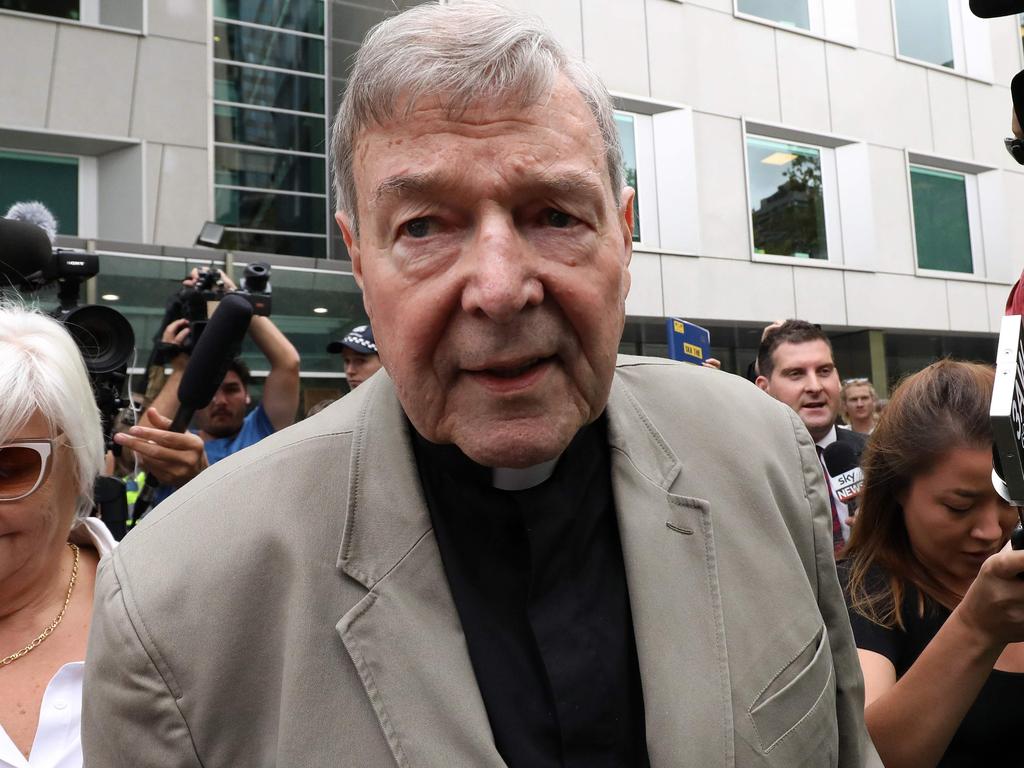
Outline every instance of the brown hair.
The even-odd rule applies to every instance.
[[[906,492],[915,477],[929,470],[944,454],[957,447],[991,447],[993,437],[988,414],[995,371],[991,366],[943,359],[904,379],[897,387],[868,442],[862,458],[864,481],[855,527],[841,558],[849,564],[848,596],[852,609],[881,626],[904,628],[900,607],[908,586],[916,587],[920,595],[919,610],[923,610],[925,595],[951,608],[963,597],[939,583],[913,553],[899,498]],[[888,579],[885,589],[879,591],[868,583],[872,567],[881,566]]]
[[[821,330],[821,326],[797,319],[789,319],[776,328],[766,334],[760,343],[757,356],[757,365],[758,373],[766,378],[770,378],[774,370],[775,364],[773,357],[774,352],[782,343],[800,344],[820,340],[825,342],[831,351],[832,347],[828,336]]]

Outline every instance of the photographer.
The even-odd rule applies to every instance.
[[[116,442],[135,451],[147,473],[158,479],[163,485],[156,498],[157,504],[210,465],[294,423],[299,400],[299,353],[268,317],[254,316],[249,327],[251,337],[269,363],[270,371],[267,377],[261,402],[246,416],[246,410],[251,401],[248,391],[250,375],[247,367],[239,358],[233,362],[209,405],[195,413],[195,432],[184,434],[168,431],[171,421],[179,406],[178,388],[189,357],[182,352],[169,358],[172,372],[137,426],[115,437]],[[177,320],[167,325],[162,341],[180,347],[189,333],[187,320]],[[188,287],[194,286],[199,276],[197,269],[182,283]],[[234,284],[226,275],[222,277],[226,291],[237,290]]]

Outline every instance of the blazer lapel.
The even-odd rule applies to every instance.
[[[612,464],[612,481],[625,563],[644,700],[648,750],[652,768],[668,768],[680,765],[723,768],[734,765],[733,727],[730,683],[709,502],[682,494],[681,465],[628,390],[616,377],[607,408]]]
[[[336,628],[353,661],[398,765],[479,768],[505,766],[494,746],[493,738],[432,530],[402,412],[389,379],[363,385],[372,388],[353,437],[347,520],[337,567],[369,589],[369,593],[339,620]]]

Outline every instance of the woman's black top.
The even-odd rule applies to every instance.
[[[1023,721],[1024,703],[1024,674],[993,670],[959,727],[938,766],[942,768],[1006,768],[1024,766],[1024,745],[1015,738]],[[924,596],[924,612],[920,610],[918,589],[908,584],[901,605],[904,630],[879,626],[851,609],[850,617],[857,648],[880,653],[894,664],[897,680],[904,675],[950,615],[949,609]],[[883,590],[888,577],[879,569],[868,574],[868,590]],[[841,563],[840,576],[845,588],[847,568]]]

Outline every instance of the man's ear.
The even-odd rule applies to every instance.
[[[755,381],[755,384],[764,391],[770,394],[769,381],[765,376],[759,375]]]
[[[335,214],[335,220],[340,230],[352,264],[352,273],[361,291],[363,287],[363,280],[361,268],[361,256],[358,239],[356,235],[351,217],[344,212],[339,210]]]
[[[636,193],[631,187],[626,186],[621,190],[619,202],[620,206],[620,220],[622,225],[626,257],[626,262],[625,266],[628,267],[631,259],[633,243],[633,234],[635,230],[636,223],[634,219],[634,201]]]

